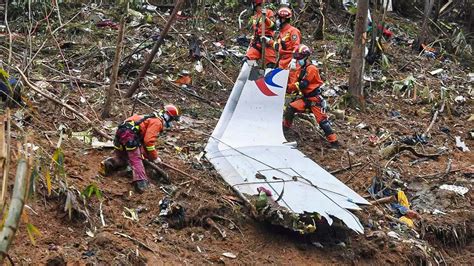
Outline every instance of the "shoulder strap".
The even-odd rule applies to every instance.
[[[148,115],[143,115],[145,116],[141,119],[135,122],[135,125],[138,126],[145,121],[150,118],[156,118],[156,115],[154,114],[146,114]]]
[[[309,65],[306,65],[301,69],[300,74],[298,78],[298,81],[302,81],[305,76],[306,76],[307,68]]]

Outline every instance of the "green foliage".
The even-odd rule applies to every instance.
[[[28,223],[26,224],[27,232],[28,236],[31,242],[35,247],[36,245],[36,241],[35,236],[41,236],[41,233],[38,228],[33,225],[34,224]]]
[[[388,58],[385,54],[382,54],[382,66],[384,70],[387,70],[390,66],[390,62]]]
[[[224,3],[226,8],[235,8],[239,6],[239,1],[237,0],[225,0]]]
[[[48,193],[48,196],[51,196],[52,186],[52,180],[50,171],[47,169],[45,169],[44,174],[43,173],[45,180],[46,184]]]
[[[55,150],[55,151],[52,158],[53,164],[57,174],[61,177],[66,177],[65,169],[64,165],[65,157],[63,152],[61,148],[60,147]]]
[[[356,15],[357,13],[357,6],[353,5],[348,8],[348,13],[352,15]]]
[[[33,167],[33,169],[31,173],[29,185],[30,185],[29,190],[27,195],[30,197],[35,193],[35,187],[36,181],[39,175],[38,167]]]
[[[93,184],[89,184],[82,192],[81,195],[83,196],[87,199],[89,199],[93,196],[95,196],[98,200],[102,200],[103,196],[102,197],[102,193],[98,186],[95,183],[91,183]]]

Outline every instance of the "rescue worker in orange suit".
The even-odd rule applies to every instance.
[[[262,41],[265,41],[277,51],[279,55],[278,63],[278,67],[282,69],[296,68],[296,61],[292,59],[292,55],[294,50],[300,45],[301,41],[301,34],[299,30],[291,25],[290,21],[292,17],[292,12],[290,8],[286,7],[281,7],[277,12],[277,18],[276,23],[279,30],[279,35],[277,41],[267,37],[262,37]]]
[[[262,31],[263,13],[265,13],[265,35],[269,38],[273,38],[274,32],[276,26],[274,20],[274,14],[272,10],[264,8],[262,6],[265,0],[254,0],[255,8],[255,14],[252,18],[252,28],[254,32],[254,36],[246,53],[244,60],[257,60],[261,59],[262,55],[262,42],[261,44]],[[267,67],[272,68],[276,68],[276,53],[272,46],[267,45],[265,48],[265,63]]]
[[[299,92],[302,94],[298,98],[287,105],[284,114],[283,126],[285,131],[291,127],[295,114],[295,113],[312,112],[314,115],[320,127],[324,132],[326,138],[333,147],[337,147],[339,146],[336,135],[332,129],[326,113],[327,108],[327,104],[321,93],[321,86],[323,82],[320,76],[318,68],[312,64],[309,58],[312,52],[310,48],[305,45],[299,45],[295,50],[293,54],[294,59],[297,60],[298,68],[295,72],[297,77],[296,81],[288,84],[287,93]]]
[[[166,128],[170,128],[173,121],[179,121],[180,113],[177,107],[171,104],[165,106],[161,112],[144,115],[134,115],[126,120],[118,126],[115,137],[114,142],[115,149],[113,157],[110,157],[101,162],[100,173],[105,176],[109,175],[113,172],[125,167],[128,163],[132,169],[133,175],[133,183],[136,190],[141,193],[147,190],[149,186],[149,181],[144,168],[143,160],[146,159],[152,162],[157,163],[161,162],[155,147],[156,141],[159,134]]]

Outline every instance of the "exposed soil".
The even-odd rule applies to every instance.
[[[176,34],[171,34],[151,70],[156,75],[143,83],[143,96],[136,104],[135,113],[148,113],[168,102],[179,104],[185,114],[180,125],[160,136],[159,152],[162,160],[200,179],[196,181],[168,169],[175,190],[170,198],[184,207],[186,214],[184,226],[171,227],[155,222],[159,212],[159,202],[173,187],[154,181],[151,189],[143,194],[133,193],[130,176],[123,172],[107,178],[98,175],[99,162],[111,154],[111,149],[98,150],[72,137],[62,141],[68,185],[71,191],[81,191],[94,182],[103,193],[102,212],[107,226],[101,224],[99,199],[92,198],[83,203],[79,196],[77,207],[88,212],[88,218],[74,210],[71,219],[64,208],[66,196],[62,193],[57,179],[53,181],[53,195],[48,196],[43,176],[37,178],[34,193],[25,210],[33,224],[42,232],[33,246],[22,222],[9,254],[16,264],[44,263],[49,265],[80,264],[153,264],[166,262],[188,264],[232,263],[253,264],[382,264],[423,264],[437,260],[450,264],[471,265],[474,255],[472,194],[473,152],[462,152],[455,145],[454,136],[460,136],[467,146],[474,150],[474,140],[468,137],[474,122],[468,120],[472,113],[472,83],[467,82],[467,75],[472,69],[458,64],[456,60],[432,59],[420,57],[405,45],[391,43],[385,48],[392,65],[382,73],[388,80],[384,82],[367,82],[368,101],[365,112],[344,107],[341,94],[328,99],[332,107],[346,110],[343,120],[332,115],[334,128],[342,144],[340,149],[331,149],[324,139],[300,118],[287,138],[298,142],[298,148],[325,169],[331,171],[360,163],[361,165],[334,175],[358,193],[369,198],[367,190],[375,176],[385,176],[384,171],[396,172],[412,206],[421,216],[413,231],[383,216],[391,212],[383,205],[367,206],[357,214],[366,228],[363,236],[348,231],[342,243],[310,236],[303,236],[255,220],[229,187],[206,160],[195,158],[201,153],[227,99],[232,85],[213,65],[203,58],[204,73],[194,72],[194,63],[187,56],[187,44]],[[59,36],[61,43],[74,42],[73,48],[64,50],[72,68],[81,70],[81,78],[103,81],[104,56],[94,50],[99,49],[111,59],[115,49],[98,48],[114,44],[117,31],[96,29],[94,25],[81,25],[79,21],[76,27],[66,27]],[[32,131],[32,143],[40,147],[36,155],[49,159],[59,138],[58,124],[66,124],[74,132],[88,130],[81,121],[45,99],[26,90],[31,105],[24,110],[23,129]],[[91,118],[99,113],[104,97],[104,86],[81,86],[81,90],[51,80],[65,78],[39,65],[33,68],[30,78],[43,79],[52,86],[46,88]],[[210,58],[234,81],[241,66],[236,58],[219,61],[212,55],[220,49],[211,43],[223,40],[227,48],[234,45],[229,39],[237,37],[236,18],[224,18],[217,26],[206,20],[203,26],[206,30],[199,33]],[[379,152],[388,142],[423,133],[431,122],[433,114],[441,105],[439,90],[441,86],[451,88],[448,103],[428,134],[428,144],[414,146],[421,152],[427,154],[442,152],[437,159],[421,159],[406,151],[389,158],[382,158]],[[337,54],[322,72],[330,87],[347,84],[348,58]],[[400,80],[411,74],[417,78],[419,92],[417,99],[394,93],[390,81]],[[189,95],[189,91],[171,86],[163,80],[170,76],[174,79],[183,69],[191,70],[193,89],[203,100]],[[309,25],[302,23],[305,41],[312,44],[318,56],[322,57],[324,44],[328,51],[337,51],[343,43],[333,40],[312,42],[307,36]],[[129,29],[125,55],[133,50],[132,45],[144,39],[156,25]],[[115,125],[132,112],[133,99],[117,100],[112,121]],[[47,50],[39,55],[42,60],[57,67],[62,61],[53,42],[47,42]],[[141,59],[126,66],[121,73],[121,83],[131,82],[142,63]],[[470,188],[464,196],[438,188],[443,184],[453,184]],[[191,20],[183,15],[174,26],[181,32],[192,31]],[[368,137],[380,133],[383,129],[390,137],[374,145]],[[138,210],[138,222],[124,217],[125,207]],[[435,96],[432,102],[424,101],[420,93],[426,85]],[[443,67],[448,76],[442,79],[427,72]],[[226,234],[225,238],[206,221],[209,217]],[[335,24],[331,23],[328,30],[331,36],[341,36]],[[388,22],[398,25],[410,24],[393,15]],[[14,52],[25,48],[21,34],[15,45]],[[41,30],[33,40],[38,46],[45,37]],[[331,18],[336,23],[348,21],[334,13]],[[83,11],[81,17],[87,21],[95,12]],[[468,100],[463,103],[455,103],[454,98],[460,94]],[[394,230],[401,235],[400,241],[386,234]],[[395,35],[411,37],[399,28],[394,29]],[[21,133],[15,128],[14,148]],[[7,47],[7,41],[0,35],[0,44]],[[154,17],[160,27],[165,23],[158,17]],[[226,252],[232,252],[237,258],[225,257]],[[431,214],[435,208],[447,214]],[[92,27],[92,33],[84,32],[83,27]],[[0,54],[4,57],[8,51],[1,49]],[[122,84],[120,88],[124,93],[127,85]],[[400,112],[394,118],[390,111]],[[102,38],[103,44],[98,44],[98,36]],[[363,122],[367,127],[357,128]]]

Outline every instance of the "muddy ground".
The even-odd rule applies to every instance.
[[[172,186],[153,181],[153,187],[144,194],[133,193],[129,177],[125,172],[107,178],[98,175],[99,162],[112,153],[111,149],[96,149],[73,137],[62,141],[68,190],[76,193],[95,183],[102,192],[102,208],[97,197],[82,202],[80,196],[71,217],[64,209],[66,198],[58,179],[53,179],[53,192],[49,197],[43,175],[38,176],[33,194],[25,210],[30,220],[41,232],[34,245],[30,240],[23,222],[9,254],[15,264],[152,264],[163,262],[190,264],[215,263],[316,264],[370,264],[383,263],[422,264],[427,263],[472,264],[474,251],[472,240],[473,224],[472,195],[473,152],[463,152],[456,147],[454,137],[458,136],[473,150],[474,142],[468,133],[473,129],[472,112],[472,84],[467,76],[473,64],[459,63],[463,58],[443,56],[433,60],[414,53],[404,41],[385,43],[385,51],[392,64],[386,70],[374,65],[369,73],[376,78],[367,84],[368,99],[365,111],[344,107],[342,94],[347,83],[349,59],[346,52],[350,41],[349,29],[344,28],[349,17],[331,13],[327,41],[311,41],[311,18],[302,18],[303,40],[315,47],[318,59],[331,52],[337,53],[321,67],[329,88],[343,88],[335,96],[327,98],[332,108],[346,111],[344,117],[332,116],[334,128],[342,144],[340,149],[331,149],[322,137],[302,120],[297,120],[294,129],[287,137],[298,142],[298,148],[328,171],[334,171],[352,165],[361,164],[334,175],[369,200],[368,188],[375,176],[398,180],[414,209],[420,213],[421,219],[415,221],[415,229],[410,229],[385,217],[391,211],[384,205],[369,206],[356,213],[363,223],[366,231],[362,236],[351,232],[341,241],[299,235],[253,219],[249,211],[204,158],[199,157],[229,95],[232,84],[219,69],[234,81],[240,68],[239,59],[234,57],[221,59],[214,54],[223,50],[215,42],[230,48],[237,44],[231,40],[239,36],[235,17],[216,16],[219,23],[206,20],[193,29],[192,19],[186,12],[178,18],[175,28],[184,34],[171,33],[162,49],[163,53],[155,62],[135,104],[135,113],[147,113],[167,102],[175,103],[183,109],[183,123],[160,137],[159,154],[164,161],[195,177],[197,181],[169,169]],[[110,64],[113,57],[116,31],[112,29],[98,29],[92,22],[97,13],[113,14],[113,10],[70,9],[70,18],[79,11],[79,17],[55,35],[60,45],[49,39],[30,70],[29,78],[34,81],[43,80],[42,89],[47,89],[92,119],[100,112],[107,81],[104,68]],[[57,128],[64,123],[73,132],[89,130],[80,120],[42,97],[25,88],[28,106],[18,110],[24,116],[16,121],[19,127],[32,133],[34,144],[38,146],[37,156],[48,164],[59,138]],[[420,158],[407,151],[383,159],[379,151],[392,141],[424,133],[442,103],[440,86],[450,88],[445,106],[427,135],[427,143],[414,147],[424,154],[441,153],[436,159]],[[160,200],[166,195],[165,191],[173,191],[172,199],[184,207],[186,215],[184,225],[176,227],[157,222]],[[130,27],[127,32],[125,55],[165,22],[159,16],[153,15],[153,24]],[[189,55],[187,40],[190,32],[196,32],[202,39],[202,50],[208,59],[202,58],[203,73],[197,72]],[[143,57],[125,63],[121,72],[119,89],[123,94],[143,62],[146,51],[139,54]],[[112,119],[96,122],[107,131],[107,121],[117,124],[131,113],[134,100],[122,99],[116,102]],[[391,15],[389,19],[396,37],[410,39],[413,22]],[[393,91],[393,83],[410,75],[415,76],[417,93]],[[18,29],[14,41],[14,64],[20,66],[27,36]],[[67,59],[69,68],[80,71],[80,77],[100,84],[86,83],[70,84],[63,58],[58,52],[59,47]],[[165,79],[175,80],[182,70],[190,70],[193,84],[186,89],[170,85]],[[48,36],[44,22],[33,36],[35,51]],[[438,188],[443,184],[453,184],[470,188],[464,196]],[[138,211],[138,221],[124,217],[125,207]],[[2,34],[0,41],[2,58],[6,58],[8,51],[6,37]],[[444,73],[436,77],[427,72],[443,67]],[[21,130],[14,128],[14,143],[21,138]],[[383,137],[379,144],[368,139],[372,135]],[[386,234],[392,231],[399,233],[399,239]],[[464,96],[465,102],[454,101],[456,96]],[[446,214],[432,214],[436,208]],[[429,88],[432,100],[424,93]],[[101,223],[100,214],[104,216],[105,226]]]

